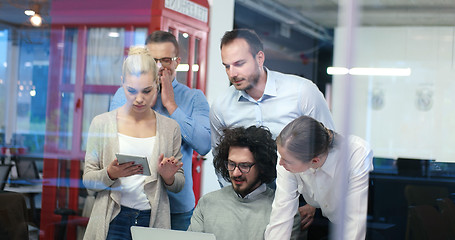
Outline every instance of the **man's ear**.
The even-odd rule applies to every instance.
[[[257,53],[255,58],[260,68],[262,68],[265,61],[265,53],[262,51],[260,51]]]

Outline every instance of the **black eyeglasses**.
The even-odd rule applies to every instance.
[[[162,58],[159,58],[161,59],[155,58],[154,57],[155,62],[156,62],[160,61],[162,65],[168,65],[172,63],[172,61],[174,61],[179,57],[166,57]]]
[[[230,171],[234,171],[237,166],[240,171],[240,172],[245,173],[249,173],[251,167],[255,165],[255,163],[250,164],[248,163],[241,163],[237,164],[231,161],[228,161],[226,164],[227,170]]]

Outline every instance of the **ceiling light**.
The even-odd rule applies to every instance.
[[[377,76],[410,76],[411,74],[411,69],[409,68],[353,68],[349,70],[349,74],[354,75],[358,75]]]
[[[36,14],[33,15],[30,19],[31,24],[35,27],[40,27],[42,24],[42,19],[40,15],[36,13]]]
[[[352,75],[369,76],[410,76],[411,74],[411,69],[409,68],[352,68],[350,69],[342,67],[328,67],[327,70],[327,74],[332,75],[344,75],[348,74]]]
[[[327,70],[327,74],[332,75],[344,75],[349,73],[349,69],[341,67],[328,67]]]
[[[35,11],[29,9],[24,11],[25,15],[30,16],[31,16],[35,15]]]

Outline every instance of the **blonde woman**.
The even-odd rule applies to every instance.
[[[131,239],[130,227],[134,225],[161,228],[170,228],[170,214],[169,201],[166,190],[178,193],[183,187],[185,181],[182,168],[180,147],[181,141],[181,134],[178,124],[173,120],[163,116],[151,109],[156,102],[159,85],[156,62],[147,49],[140,47],[130,48],[129,55],[123,64],[122,82],[127,101],[123,106],[113,111],[101,114],[95,117],[92,122],[89,131],[83,179],[84,184],[88,189],[98,192],[87,228],[84,239]],[[147,156],[151,176],[140,175],[143,171],[142,167],[131,162],[120,164],[116,158],[116,153]]]

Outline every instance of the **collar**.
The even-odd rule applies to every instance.
[[[322,171],[329,175],[329,176],[333,178],[335,171],[337,167],[336,155],[338,155],[334,153],[338,150],[336,148],[330,149],[325,162],[324,162],[323,166],[316,170]]]
[[[175,88],[177,86],[178,82],[176,78],[174,78],[174,80],[172,82],[172,87]]]
[[[276,81],[274,77],[273,78],[273,73],[268,70],[268,68],[264,67],[264,71],[265,71],[267,76],[266,83],[263,95],[260,99],[256,100],[259,102],[268,98],[277,96],[276,83]],[[242,91],[238,91],[238,101],[240,101],[244,100],[256,102],[252,97],[247,94],[243,89]]]
[[[241,199],[254,199],[259,195],[267,190],[267,187],[265,183],[262,183],[261,185],[250,193],[243,197],[240,194],[236,193],[236,195]]]

